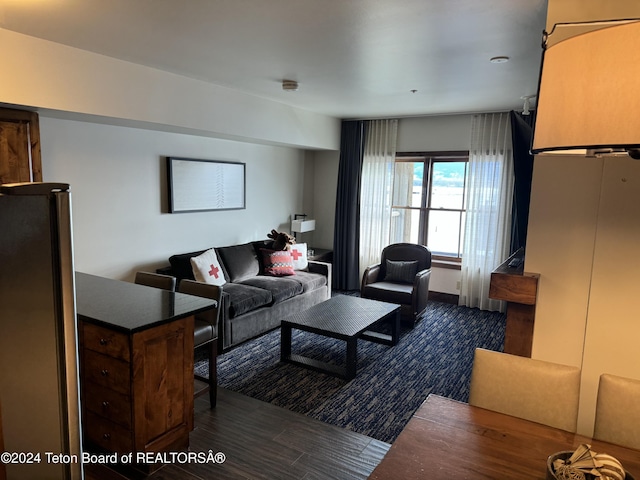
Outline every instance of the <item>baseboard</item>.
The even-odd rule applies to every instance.
[[[439,292],[429,291],[428,299],[434,301],[451,304],[458,305],[459,295]]]

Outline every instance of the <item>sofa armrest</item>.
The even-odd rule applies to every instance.
[[[419,314],[426,308],[429,291],[429,283],[431,272],[431,268],[425,269],[417,273],[414,279],[412,306],[414,314]]]
[[[324,275],[327,279],[327,298],[331,298],[332,278],[332,264],[326,262],[316,261],[308,261],[308,270],[312,273],[316,273]]]

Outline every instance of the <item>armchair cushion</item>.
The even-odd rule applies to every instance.
[[[391,303],[412,305],[413,284],[390,282],[384,281],[366,285],[362,296],[366,298],[371,298]]]
[[[386,275],[384,279],[385,282],[393,282],[413,284],[414,279],[418,268],[418,261],[398,261],[386,260]]]

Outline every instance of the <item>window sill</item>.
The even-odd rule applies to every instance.
[[[446,269],[461,270],[461,264],[459,261],[455,261],[438,259],[432,259],[432,267],[442,268]]]

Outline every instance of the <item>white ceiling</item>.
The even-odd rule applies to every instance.
[[[0,27],[21,33],[209,82],[292,105],[307,110],[341,118],[364,118],[492,111],[522,108],[522,96],[536,94],[541,51],[541,38],[545,23],[547,0],[0,0]],[[296,93],[282,91],[281,82],[284,78],[297,80],[301,86]],[[489,59],[496,56],[509,56],[509,63],[493,64]]]

